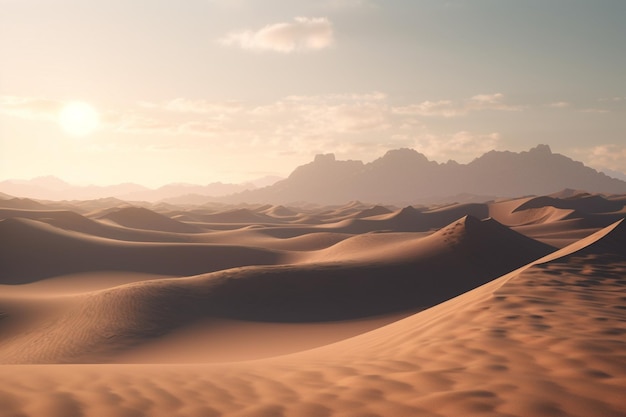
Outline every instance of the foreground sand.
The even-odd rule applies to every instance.
[[[55,244],[83,239],[91,244],[82,256],[107,256],[107,249],[157,247],[169,240],[176,253],[210,273],[183,278],[157,276],[142,263],[122,263],[132,271],[112,273],[83,270],[53,271],[60,263],[40,257],[30,276],[19,273],[20,268],[4,269],[3,282],[24,284],[0,287],[0,362],[0,416],[483,416],[624,416],[626,407],[626,222],[613,221],[623,215],[623,206],[606,209],[597,199],[526,199],[490,204],[486,212],[497,220],[479,221],[481,207],[448,207],[417,215],[408,209],[361,218],[354,207],[339,208],[318,218],[320,224],[296,226],[297,215],[276,208],[272,211],[296,216],[278,224],[253,227],[231,226],[212,231],[203,221],[193,223],[194,232],[145,231],[124,226],[123,233],[134,242],[87,234],[77,224],[56,231],[50,222],[11,217],[8,225],[27,241],[29,233]],[[184,253],[187,238],[203,251],[215,247],[250,265],[242,254],[264,249],[275,256],[270,264],[225,270],[204,264],[208,258]],[[98,222],[100,233],[122,233],[114,226]],[[12,245],[12,266],[21,261],[19,245]],[[544,242],[524,237],[502,223]],[[386,233],[362,233],[378,228]],[[286,277],[300,280],[294,287]],[[359,291],[360,284],[374,291]],[[436,288],[436,298],[427,291]],[[405,280],[390,275],[409,276]]]

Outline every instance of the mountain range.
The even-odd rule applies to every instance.
[[[199,185],[183,183],[171,183],[155,189],[132,183],[127,183],[105,186],[90,185],[86,186],[79,186],[73,185],[53,176],[46,176],[27,180],[7,180],[0,182],[0,197],[2,193],[12,196],[45,200],[84,200],[114,197],[128,201],[148,201],[153,202],[171,199],[187,204],[196,202],[201,203],[207,201],[208,197],[216,197],[228,195],[250,189],[267,186],[283,178],[274,176],[263,177],[257,180],[241,184],[235,184],[216,182],[205,185]]]
[[[626,193],[626,181],[610,177],[566,156],[552,152],[548,145],[539,145],[525,152],[491,151],[467,164],[460,164],[454,161],[443,163],[432,161],[415,150],[406,148],[388,151],[385,155],[369,163],[355,160],[337,160],[333,154],[320,154],[310,163],[297,167],[287,178],[269,177],[245,184],[212,183],[207,185],[169,184],[155,190],[131,183],[108,186],[73,186],[55,177],[42,177],[27,181],[11,180],[0,182],[0,192],[14,196],[48,200],[89,199],[115,197],[129,201],[163,201],[175,204],[201,204],[211,201],[230,203],[261,203],[284,204],[299,202],[323,204],[339,204],[354,200],[376,203],[405,204],[444,202],[466,202],[524,195],[545,195],[565,189],[583,190],[596,193]]]
[[[296,168],[289,177],[270,186],[255,190],[249,190],[223,198],[229,202],[288,203],[302,201],[314,202],[322,204],[337,204],[352,200],[387,203],[426,203],[467,198],[467,196],[478,196],[483,198],[549,194],[565,189],[573,189],[601,193],[626,193],[626,182],[606,175],[560,154],[553,153],[548,145],[539,145],[529,150],[517,153],[506,151],[491,151],[467,164],[460,164],[454,161],[443,163],[428,160],[426,156],[412,149],[389,150],[384,156],[369,163],[351,160],[345,161],[336,160],[333,154],[317,155],[313,162]]]

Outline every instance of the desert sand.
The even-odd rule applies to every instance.
[[[354,202],[341,206],[212,205],[192,206],[124,202],[116,199],[60,202],[35,201],[4,196],[0,201],[0,417],[157,416],[313,416],[626,416],[626,215],[625,196],[594,195],[566,190],[554,195],[432,207],[399,207]]]

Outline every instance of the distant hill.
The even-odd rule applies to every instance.
[[[73,185],[53,176],[47,176],[26,180],[6,180],[0,182],[0,198],[9,198],[13,196],[43,200],[86,200],[115,197],[127,201],[148,201],[153,202],[170,199],[180,204],[200,204],[205,203],[213,198],[237,193],[242,191],[272,184],[280,179],[279,177],[269,176],[243,184],[228,184],[217,182],[206,185],[199,185],[180,183],[167,184],[156,189],[152,189],[132,183],[104,186],[91,185],[87,186],[79,186]]]
[[[0,191],[17,197],[38,199],[43,200],[85,200],[126,195],[133,193],[146,192],[148,188],[135,184],[129,183],[107,186],[97,186],[93,185],[85,186],[75,186],[53,176],[37,177],[30,180],[19,180],[11,179],[0,182]]]
[[[156,189],[147,189],[137,192],[118,195],[118,197],[128,201],[157,201],[175,199],[180,203],[185,203],[194,202],[193,198],[189,201],[182,196],[205,196],[204,202],[208,201],[210,196],[215,197],[228,195],[243,191],[247,189],[252,189],[256,188],[252,183],[243,184],[226,184],[219,182],[203,185],[205,186],[192,184],[178,183],[165,185]]]
[[[454,161],[441,164],[427,159],[423,154],[411,149],[400,149],[387,152],[384,156],[366,164],[360,161],[337,161],[333,154],[319,155],[310,163],[297,167],[288,178],[268,187],[246,191],[221,199],[229,202],[249,202],[283,204],[302,201],[324,204],[335,204],[353,200],[367,201],[373,203],[425,203],[444,200],[450,196],[461,195],[477,195],[507,197],[550,194],[568,188],[600,193],[626,193],[626,182],[608,176],[560,154],[553,153],[548,145],[539,145],[527,151],[518,153],[506,151],[491,151],[467,164],[460,164]]]

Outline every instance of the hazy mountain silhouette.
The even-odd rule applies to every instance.
[[[75,186],[53,176],[46,176],[44,177],[39,177],[29,180],[7,180],[0,182],[0,190],[5,193],[19,197],[33,198],[43,200],[84,200],[115,196],[119,196],[148,191],[149,189],[140,185],[129,183],[107,186],[97,186],[93,185],[85,186]]]
[[[53,176],[48,176],[25,180],[7,180],[0,182],[0,191],[11,196],[23,197],[44,200],[85,200],[102,198],[115,197],[128,201],[156,201],[173,199],[180,204],[200,204],[205,203],[214,197],[229,195],[249,189],[253,189],[276,182],[280,178],[269,176],[243,184],[230,184],[217,182],[206,185],[200,185],[180,183],[174,183],[165,185],[156,189],[152,189],[136,184],[128,183],[106,186],[91,185],[87,186],[75,186]]]
[[[341,204],[354,199],[371,203],[400,204],[486,201],[497,197],[514,197],[522,195],[545,195],[568,189],[602,193],[626,193],[626,182],[606,175],[560,154],[553,153],[548,145],[539,145],[525,152],[491,151],[467,164],[460,164],[454,161],[443,163],[428,160],[426,156],[412,149],[389,150],[384,156],[366,164],[355,160],[338,161],[333,154],[317,155],[312,162],[298,167],[286,179],[275,182],[278,177],[266,177],[244,184],[226,184],[218,182],[205,185],[181,184],[169,184],[154,190],[132,183],[107,186],[73,186],[55,177],[41,177],[30,180],[8,180],[0,182],[0,192],[13,196],[47,200],[85,200],[109,197],[115,197],[128,201],[165,201],[175,204],[202,204],[211,201],[283,204],[298,202],[308,202],[322,204]]]
[[[423,203],[441,200],[454,195],[480,195],[506,197],[549,194],[568,188],[604,193],[626,193],[626,182],[608,176],[560,154],[553,153],[548,145],[539,145],[527,151],[518,153],[506,151],[491,151],[467,164],[460,164],[454,161],[441,164],[427,159],[423,154],[411,149],[400,149],[387,152],[384,156],[366,164],[359,161],[337,161],[333,154],[318,155],[313,162],[296,168],[288,178],[268,187],[247,191],[225,198],[229,202],[287,203],[301,201],[329,204],[343,203],[352,200],[392,203]]]

